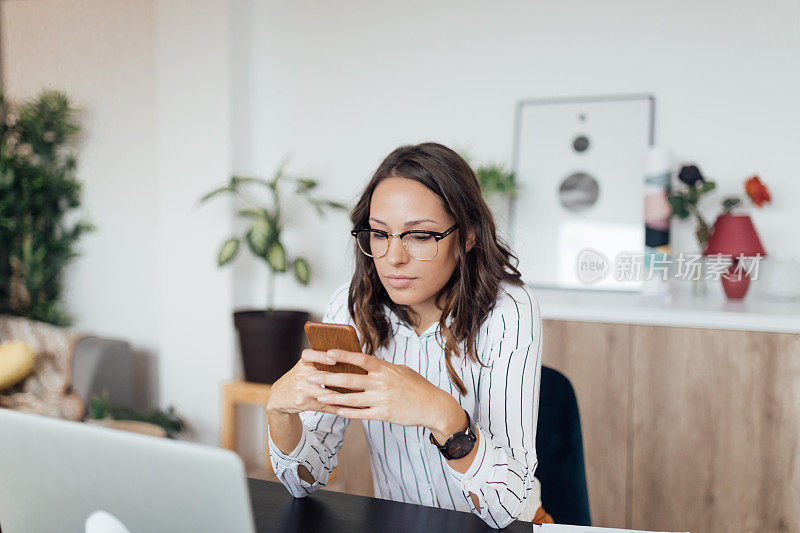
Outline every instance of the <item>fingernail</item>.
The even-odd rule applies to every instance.
[[[328,350],[330,351],[326,352],[326,356],[325,358],[327,362],[331,363],[335,363],[335,359],[331,356],[335,355],[335,351],[334,353],[333,350]]]

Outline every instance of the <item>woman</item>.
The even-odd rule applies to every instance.
[[[364,353],[304,350],[298,364],[273,385],[267,409],[270,453],[274,473],[295,497],[302,497],[327,483],[350,419],[362,420],[369,446],[375,495],[381,498],[472,512],[494,527],[504,527],[515,519],[540,521],[549,518],[540,507],[540,487],[533,475],[537,465],[535,442],[541,362],[541,323],[538,301],[521,281],[519,272],[509,261],[514,256],[497,238],[493,217],[484,201],[474,172],[458,154],[438,143],[399,147],[383,160],[351,214],[357,267],[351,282],[338,287],[328,305],[322,322],[352,324],[359,333]],[[330,365],[340,361],[356,364],[369,372],[365,375],[335,373],[316,370],[314,363]],[[338,393],[327,386],[353,388],[364,392]]]

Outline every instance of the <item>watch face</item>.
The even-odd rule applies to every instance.
[[[447,453],[454,459],[462,458],[470,453],[474,445],[475,441],[474,437],[464,434],[455,435],[448,440],[446,447]]]

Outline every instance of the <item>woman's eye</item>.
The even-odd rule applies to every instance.
[[[420,242],[426,242],[431,239],[432,239],[432,236],[428,235],[423,235],[419,234],[417,235],[412,235],[412,237],[415,241]]]
[[[382,234],[373,232],[371,235],[372,239],[379,240],[386,240],[386,236]]]

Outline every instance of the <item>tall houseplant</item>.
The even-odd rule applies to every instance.
[[[271,179],[235,175],[226,183],[205,194],[198,202],[202,203],[218,195],[233,194],[248,206],[238,210],[236,215],[248,221],[248,227],[243,236],[231,236],[222,243],[217,255],[217,263],[220,268],[233,262],[244,242],[251,252],[266,264],[268,273],[267,294],[267,306],[265,310],[243,310],[234,312],[234,323],[238,331],[246,380],[251,382],[272,383],[292,367],[298,359],[303,340],[303,327],[309,316],[309,312],[274,309],[274,278],[291,270],[296,280],[305,287],[310,281],[311,271],[307,260],[300,256],[290,256],[281,239],[284,223],[281,190],[284,185],[294,184],[294,193],[308,202],[320,216],[325,216],[326,209],[347,210],[343,204],[314,196],[313,192],[318,184],[316,180],[287,175],[284,170],[286,163],[285,158]],[[245,184],[252,184],[266,189],[271,200],[267,203],[260,203],[245,193]]]
[[[65,220],[68,212],[81,206],[81,185],[76,176],[76,157],[69,144],[80,130],[67,96],[59,91],[44,91],[37,98],[19,105],[8,103],[0,93],[0,312],[62,326],[72,325],[74,319],[60,307],[63,270],[77,256],[76,243],[84,233],[95,230],[95,226],[86,220],[69,223]]]

